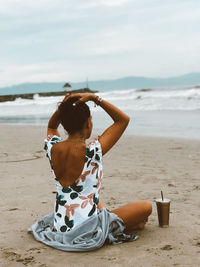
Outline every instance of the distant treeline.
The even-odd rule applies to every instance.
[[[94,91],[88,88],[82,88],[84,89],[71,90],[67,90],[56,92],[50,92],[36,93],[40,96],[46,97],[51,96],[62,96],[66,95],[68,93],[72,94],[77,93],[86,93],[88,92],[95,93],[99,91]],[[8,95],[4,95],[0,96],[0,102],[11,101],[13,101],[17,99],[17,98],[28,99],[33,99],[33,98],[35,94],[31,93],[32,94],[22,94]]]

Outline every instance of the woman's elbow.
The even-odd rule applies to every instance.
[[[127,125],[128,125],[130,121],[130,118],[127,114],[125,120],[125,121]]]
[[[130,119],[130,117],[128,115],[124,114],[123,117],[119,118],[120,119],[116,122],[119,123],[121,126],[122,124],[124,128],[124,126],[127,127],[128,126]]]
[[[127,115],[128,116],[125,116],[121,122],[121,126],[122,126],[124,130],[126,129],[129,123],[130,119],[131,118]]]

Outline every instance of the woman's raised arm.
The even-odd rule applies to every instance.
[[[48,135],[55,135],[60,136],[60,135],[57,129],[60,123],[60,120],[58,110],[56,110],[50,118],[48,123],[47,132],[47,137],[48,139]],[[70,96],[70,95],[71,94],[67,93],[62,101],[66,101]]]
[[[99,106],[105,110],[109,116],[113,119],[114,123],[104,131],[102,135],[100,136],[99,141],[101,144],[102,150],[102,154],[104,154],[110,150],[115,143],[116,143],[123,133],[128,125],[130,119],[128,115],[112,104],[105,100],[101,100],[103,101],[99,102]]]
[[[82,101],[83,102],[92,101],[96,103],[102,108],[106,111],[107,114],[111,117],[114,122],[111,126],[107,128],[99,138],[99,142],[101,143],[102,150],[102,154],[104,154],[109,151],[112,147],[118,140],[121,136],[126,128],[128,124],[130,119],[128,115],[112,104],[105,100],[98,101],[101,99],[99,97],[94,94],[88,93],[85,94],[76,94],[76,96],[80,99],[75,103],[77,104]]]
[[[56,110],[49,120],[47,130],[47,139],[50,134],[50,136],[55,135],[60,136],[60,135],[57,129],[60,123],[59,115],[57,110]]]

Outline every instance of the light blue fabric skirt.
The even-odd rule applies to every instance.
[[[111,213],[106,209],[104,208],[99,211],[99,213],[88,218],[87,220],[71,229],[69,232],[61,233],[52,231],[53,225],[54,213],[45,216],[41,218],[27,230],[34,235],[35,239],[47,245],[61,250],[68,251],[88,251],[97,249],[103,246],[106,240],[110,244],[119,244],[125,242],[135,241],[139,237],[137,236],[124,234],[125,227],[123,222],[115,213]]]

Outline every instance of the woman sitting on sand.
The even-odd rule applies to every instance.
[[[51,167],[55,175],[57,189],[57,193],[54,213],[43,217],[29,229],[36,239],[48,245],[67,251],[77,251],[90,250],[101,247],[104,243],[106,239],[111,243],[118,243],[136,240],[137,236],[128,235],[124,234],[124,230],[143,229],[146,222],[152,210],[151,204],[147,201],[132,202],[113,210],[108,211],[99,199],[99,192],[103,175],[102,162],[102,156],[108,152],[121,136],[129,123],[129,118],[126,114],[110,103],[91,93],[67,95],[49,120],[47,132],[47,139],[45,145],[46,152],[51,164]],[[113,119],[113,124],[105,130],[101,136],[93,141],[87,147],[85,142],[91,135],[93,126],[89,108],[86,102],[92,101],[103,109]],[[59,133],[57,129],[60,122],[68,134],[68,138],[62,141]]]

